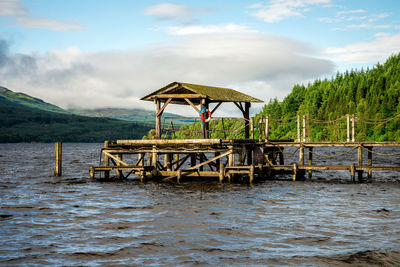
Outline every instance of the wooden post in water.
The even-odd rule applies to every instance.
[[[222,183],[224,179],[225,166],[224,165],[221,161],[220,163],[219,168],[219,183]]]
[[[361,144],[358,148],[358,165],[360,168],[363,164],[362,148]],[[358,174],[358,181],[361,182],[363,181],[363,172],[362,170],[358,170],[357,172]]]
[[[302,144],[299,149],[299,162],[298,166],[304,166],[305,159],[304,156],[304,147]],[[297,180],[304,181],[305,177],[305,171],[303,170],[298,170],[297,168],[296,173],[295,181],[297,178]]]
[[[234,157],[233,146],[229,146],[229,151],[232,153],[228,154],[228,167],[230,167],[234,166],[234,160],[235,162]],[[228,180],[230,183],[232,176],[232,174],[228,174]]]
[[[294,163],[293,166],[293,181],[296,181],[298,171],[298,167],[296,163]]]
[[[300,142],[301,140],[300,124],[300,115],[297,115],[297,142]]]
[[[56,142],[55,145],[55,155],[56,161],[54,171],[54,176],[58,177],[62,175],[62,143],[60,142]]]
[[[177,183],[181,183],[180,182],[182,175],[182,169],[179,169],[177,172]]]
[[[174,163],[175,161],[174,166],[174,170],[177,171],[178,170],[179,162],[178,164],[179,158],[179,154],[177,153],[175,154],[174,155]]]
[[[166,153],[168,154],[165,154],[166,160],[166,167],[167,171],[171,171],[172,169],[172,155],[170,153]]]
[[[347,142],[350,142],[350,116],[351,115],[347,114]]]
[[[242,149],[239,151],[238,156],[238,164],[239,166],[243,166],[244,164],[244,158],[246,150],[244,145],[242,145]]]
[[[108,155],[104,154],[104,166],[109,166],[109,162],[110,160]],[[109,141],[105,141],[104,143],[104,147],[106,150],[109,146]],[[108,179],[109,177],[109,171],[104,171],[105,179]]]
[[[254,175],[255,167],[252,163],[252,165],[250,165],[249,174],[249,182],[251,185],[254,179]]]
[[[354,182],[355,180],[355,166],[353,162],[350,166],[350,171],[351,181]]]
[[[192,153],[190,157],[191,159],[191,167],[195,166],[196,164],[196,153]]]
[[[355,116],[356,115],[352,114],[352,142],[355,142]]]
[[[156,176],[157,172],[158,174],[157,167],[158,155],[157,151],[157,147],[155,146],[153,146],[152,149],[152,164],[154,168],[153,171],[153,176]]]
[[[145,164],[144,165],[145,161],[144,163],[145,159],[145,153],[139,153],[139,157],[138,161],[139,159],[138,165],[143,167]],[[140,171],[139,176],[140,174],[140,181],[143,182],[145,176],[145,172],[144,171]]]
[[[204,154],[203,153],[199,153],[199,161],[200,163],[204,162]],[[204,165],[203,165],[199,167],[199,171],[203,171],[204,169]]]
[[[215,163],[216,165],[216,170],[219,170],[220,166],[220,159],[218,158]],[[215,152],[214,155],[214,157],[216,157],[220,155],[220,152]]]
[[[302,166],[304,165],[304,147],[302,144],[299,149],[299,165]]]
[[[117,170],[116,173],[117,178],[119,179],[123,178],[122,170]],[[116,155],[117,159],[121,160],[123,159],[122,154],[118,154]],[[121,163],[118,161],[116,162],[117,166],[121,166]]]
[[[269,116],[267,115],[265,119],[265,138],[268,142],[269,136],[268,137],[269,132]]]
[[[368,151],[368,166],[371,167],[372,165],[372,151],[373,147],[367,147]],[[368,171],[368,180],[369,182],[372,178],[372,171],[370,168]]]

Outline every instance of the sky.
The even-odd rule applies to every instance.
[[[384,62],[389,56],[400,52],[400,15],[400,0],[277,0],[257,1],[221,0],[186,1],[124,0],[0,0],[0,85],[14,91],[28,94],[65,108],[97,108],[110,107],[155,109],[154,103],[139,100],[144,96],[172,82],[176,81],[232,88],[261,99],[266,103],[273,98],[283,99],[291,90],[295,84],[306,84],[316,79],[332,78],[338,72],[354,69],[371,68],[379,62]],[[191,116],[198,115],[191,107],[167,106],[166,111]],[[237,108],[232,104],[222,104],[216,116],[239,115]],[[262,109],[263,104],[253,104],[252,114]]]

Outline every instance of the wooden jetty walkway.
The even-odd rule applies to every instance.
[[[400,150],[400,142],[355,142],[354,117],[346,116],[347,122],[347,142],[308,142],[306,136],[306,124],[303,116],[303,127],[301,127],[301,117],[297,116],[297,140],[272,140],[268,139],[269,127],[269,117],[263,118],[263,123],[259,123],[259,139],[254,139],[254,119],[249,117],[250,103],[263,101],[230,89],[174,82],[146,96],[143,100],[155,101],[156,107],[156,138],[151,140],[127,140],[105,141],[101,154],[100,165],[90,167],[90,177],[94,179],[108,179],[112,177],[124,179],[134,176],[143,181],[150,179],[179,182],[183,179],[190,179],[215,178],[220,182],[236,180],[244,180],[251,183],[255,180],[269,179],[282,173],[289,173],[293,175],[293,181],[306,179],[306,174],[311,178],[313,171],[330,170],[349,171],[352,182],[356,180],[356,174],[359,181],[365,181],[364,171],[368,180],[372,179],[372,171],[400,171],[400,162],[395,166],[379,166],[373,165],[373,154],[388,157],[400,156],[400,152],[388,154],[375,151],[380,147],[390,147]],[[201,114],[201,139],[161,139],[161,115],[169,103],[189,105]],[[234,103],[243,114],[244,126],[244,139],[209,139],[209,129],[208,124],[212,115],[221,104],[228,102]],[[352,154],[356,155],[356,160],[342,165],[317,165],[312,162],[317,157],[323,157],[327,159]],[[291,154],[298,156],[298,160],[290,164],[285,164],[285,157],[284,148],[296,148]],[[326,148],[346,150],[332,155],[325,155],[320,152],[321,148]],[[211,104],[215,104],[215,108],[209,109]],[[367,154],[367,159],[363,158],[363,152]]]
[[[180,140],[120,140],[113,142],[106,141],[102,153],[104,160],[104,165],[91,167],[90,172],[91,178],[110,178],[110,172],[115,171],[115,178],[126,178],[135,173],[141,180],[150,179],[174,180],[178,182],[184,177],[217,177],[220,182],[229,181],[236,178],[245,179],[250,183],[256,179],[268,179],[281,173],[293,173],[293,180],[304,180],[307,172],[310,178],[313,170],[342,170],[349,171],[351,180],[355,182],[357,173],[359,181],[364,181],[363,171],[367,172],[367,178],[372,179],[372,171],[400,171],[400,166],[373,166],[372,156],[374,152],[374,148],[381,147],[400,147],[400,143],[390,142],[318,143],[290,142],[244,139],[231,140],[213,139],[182,139]],[[319,156],[328,157],[338,157],[347,154],[357,154],[357,160],[346,165],[313,165],[313,157]],[[293,164],[285,165],[283,150],[288,147],[297,147],[298,162]],[[323,155],[317,152],[317,148],[335,147],[349,148],[344,152],[332,155]],[[363,159],[363,150],[368,154],[367,160]],[[97,172],[103,172],[103,176],[96,177]]]

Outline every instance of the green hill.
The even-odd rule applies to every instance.
[[[400,141],[400,117],[388,121],[384,120],[399,116],[400,112],[400,54],[389,57],[384,64],[378,64],[371,69],[355,71],[353,70],[340,73],[330,79],[317,80],[307,85],[295,85],[291,93],[280,102],[276,99],[271,100],[263,109],[262,113],[257,115],[268,115],[273,119],[282,119],[287,121],[280,124],[272,122],[270,135],[271,139],[284,138],[296,138],[296,122],[287,125],[291,118],[301,115],[308,115],[314,120],[310,128],[310,140],[315,141],[346,141],[346,120],[324,124],[320,124],[316,122],[335,120],[347,114],[355,114],[357,119],[356,126],[356,140],[387,141]]]
[[[117,119],[122,120],[138,122],[145,122],[154,126],[155,122],[155,111],[151,111],[142,109],[135,109],[113,108],[102,108],[98,109],[70,109],[69,111],[74,114],[79,115],[93,117],[105,117]],[[176,114],[163,112],[163,118],[168,117],[177,118],[182,116]],[[180,125],[186,122],[191,122],[190,118],[186,120],[184,119],[175,119],[174,122]]]
[[[119,120],[107,118],[95,118],[70,114],[66,111],[56,106],[47,103],[39,99],[23,94],[13,92],[1,86],[0,105],[0,142],[53,142],[57,141],[68,142],[103,142],[104,140],[127,139],[140,139],[152,128],[146,124]]]
[[[8,106],[23,107],[58,113],[63,113],[65,114],[69,112],[57,106],[47,103],[42,100],[28,95],[23,93],[17,93],[10,90],[4,87],[0,87],[0,104],[6,105]]]

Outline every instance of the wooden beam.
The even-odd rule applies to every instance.
[[[200,94],[158,94],[160,95],[155,95],[150,98],[152,99],[169,98],[190,98],[199,99],[206,98],[207,96]]]
[[[213,114],[222,103],[223,102],[219,102],[213,109],[211,112],[211,116]]]
[[[200,163],[192,167],[190,167],[187,169],[183,170],[183,172],[188,171],[194,170],[200,167],[213,161],[226,156],[232,153],[232,151],[230,150],[213,158],[206,161]],[[163,179],[165,181],[170,180],[176,177],[178,175],[173,175]]]
[[[108,156],[108,157],[113,159],[118,163],[124,166],[128,166],[130,165],[126,163],[121,160],[117,157],[111,154],[106,151],[103,152],[103,153]]]
[[[205,140],[201,139],[165,139],[163,140],[118,140],[115,142],[119,145],[136,145],[140,146],[151,145],[169,145],[184,144],[188,144],[209,145],[217,145],[221,144],[221,139],[209,139]]]
[[[185,101],[191,106],[199,113],[200,113],[200,111],[188,98],[184,98]]]
[[[161,116],[163,112],[167,105],[171,102],[172,98],[169,98],[164,104],[160,110],[158,111],[157,116]]]
[[[245,114],[245,110],[244,110],[242,105],[240,101],[238,105],[238,102],[232,102],[242,111],[243,115]]]

